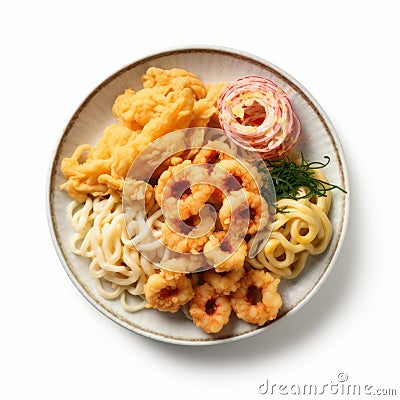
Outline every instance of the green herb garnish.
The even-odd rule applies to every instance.
[[[287,158],[271,161],[265,159],[263,167],[267,167],[275,187],[276,201],[286,198],[298,200],[315,196],[322,197],[326,197],[328,191],[336,189],[346,193],[344,189],[338,186],[316,178],[313,170],[324,168],[329,164],[330,160],[329,156],[324,156],[326,163],[316,161],[308,163],[302,155],[301,163],[299,164]],[[299,191],[300,188],[305,188],[305,191]]]

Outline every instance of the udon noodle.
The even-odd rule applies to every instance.
[[[277,201],[277,208],[283,211],[276,214],[270,237],[267,243],[261,252],[254,259],[246,258],[251,266],[257,269],[266,269],[279,278],[290,279],[296,278],[303,270],[307,259],[310,254],[319,254],[325,251],[330,241],[332,234],[332,225],[327,215],[329,211],[331,202],[331,193],[326,191],[326,196],[306,198],[297,200],[289,199],[281,199]],[[319,170],[314,170],[314,176],[322,180],[326,181],[324,173]]]
[[[67,211],[71,225],[75,232],[71,239],[70,246],[72,253],[91,259],[89,270],[91,275],[95,280],[98,291],[103,298],[110,300],[120,298],[122,306],[126,311],[135,312],[145,307],[146,301],[144,297],[143,287],[148,277],[155,272],[154,266],[140,253],[136,246],[146,246],[146,231],[142,230],[141,234],[137,236],[133,243],[128,235],[122,210],[122,201],[120,193],[116,191],[110,191],[109,196],[88,197],[83,204],[73,201],[69,204]],[[147,223],[153,230],[153,234],[158,235],[160,224],[159,219],[161,215],[160,210],[155,208]],[[139,228],[145,225],[137,221],[137,226],[131,227],[139,233]],[[133,296],[135,300],[127,300]]]

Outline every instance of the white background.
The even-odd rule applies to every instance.
[[[400,390],[398,377],[399,341],[399,199],[398,195],[400,62],[398,56],[400,32],[396,1],[208,1],[135,1],[82,2],[4,1],[0,7],[1,72],[0,76],[1,116],[1,259],[0,398],[5,399],[136,399],[144,390],[150,399],[212,398],[253,399],[264,398],[257,390],[268,379],[269,384],[336,384],[339,372],[347,373],[350,383]],[[346,240],[336,264],[328,279],[313,299],[296,314],[263,333],[241,341],[216,346],[188,347],[156,342],[125,330],[96,311],[78,292],[65,273],[52,246],[45,212],[45,185],[51,153],[69,118],[90,91],[113,72],[143,56],[170,47],[195,44],[221,45],[246,51],[268,60],[291,74],[313,94],[333,121],[345,151],[351,183],[351,216]],[[274,393],[275,398],[290,398]]]

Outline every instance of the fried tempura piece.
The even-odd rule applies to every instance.
[[[119,122],[106,128],[102,137],[96,145],[92,147],[88,145],[79,146],[70,158],[65,158],[62,162],[61,169],[67,181],[59,187],[67,190],[70,197],[78,201],[84,201],[88,194],[99,195],[108,193],[109,188],[122,190],[125,177],[132,163],[138,154],[156,139],[170,132],[196,126],[206,126],[209,120],[216,110],[216,102],[220,89],[219,85],[206,85],[194,74],[179,68],[168,70],[151,67],[142,77],[143,89],[136,91],[128,89],[115,100],[112,111]]]
[[[180,81],[175,78],[185,78],[187,83],[189,84],[195,95],[196,99],[201,99],[205,97],[207,92],[207,88],[205,84],[195,74],[179,68],[175,68],[168,70],[163,69],[154,67],[150,67],[142,77],[143,87],[146,88],[161,87],[168,91],[170,86],[175,82]]]
[[[161,112],[163,107],[166,105],[166,98],[161,91],[149,89],[142,89],[141,91],[137,92],[131,89],[126,89],[124,93],[118,96],[113,106],[112,110],[113,114],[117,117],[118,121],[121,125],[126,126],[131,129],[142,129],[153,117]]]
[[[178,92],[171,92],[167,97],[168,100],[161,113],[154,117],[144,126],[142,131],[135,140],[129,142],[123,148],[119,149],[118,154],[114,159],[112,165],[114,171],[121,177],[125,177],[128,171],[130,166],[138,154],[146,148],[151,143],[156,139],[170,132],[188,127],[192,118],[192,113],[194,102],[192,92],[188,87]]]
[[[208,85],[207,91],[207,95],[203,98],[199,100],[195,103],[193,112],[194,116],[192,120],[190,125],[194,127],[203,127],[207,126],[212,116],[217,113],[217,100],[226,85],[225,83],[219,83],[214,85]]]
[[[112,161],[118,152],[118,149],[136,137],[137,133],[117,124],[113,124],[106,128],[101,139],[94,148],[87,144],[81,145],[76,149],[71,157],[63,159],[61,165],[62,172],[68,181],[59,187],[62,189],[66,189],[70,197],[78,201],[84,201],[88,193],[95,195],[106,194],[109,188],[118,190],[122,190],[123,184],[123,179],[117,175],[111,177]],[[83,157],[86,152],[88,157]]]
[[[118,96],[112,109],[113,113],[117,118],[120,124],[131,129],[142,129],[151,119],[159,116],[163,111],[169,102],[169,97],[171,93],[179,93],[186,89],[190,89],[194,101],[206,97],[207,91],[206,86],[197,78],[192,77],[193,74],[185,76],[175,76],[170,74],[166,71],[155,68],[148,69],[153,74],[145,80],[147,87],[137,92],[131,89],[127,89],[122,95]]]

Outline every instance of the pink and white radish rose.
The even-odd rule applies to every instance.
[[[257,152],[264,159],[275,159],[280,158],[290,150],[296,143],[301,132],[301,123],[293,108],[289,99],[283,89],[273,82],[260,76],[246,76],[238,79],[225,88],[218,100],[219,119],[222,128],[233,142],[244,149]]]

